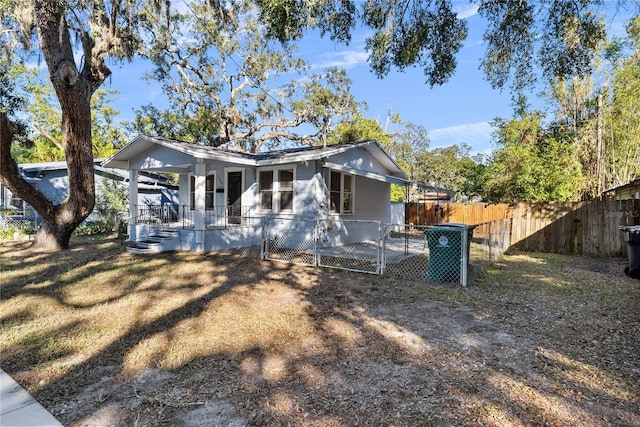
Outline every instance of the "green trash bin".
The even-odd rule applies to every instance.
[[[437,283],[460,282],[462,271],[461,271],[463,255],[466,260],[468,268],[470,245],[473,235],[474,226],[470,226],[462,224],[443,223],[425,230],[425,232],[430,255],[429,266],[429,279]],[[465,251],[464,255],[462,249],[463,234],[466,229],[467,235]]]

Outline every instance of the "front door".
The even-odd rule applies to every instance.
[[[242,208],[242,180],[242,171],[227,172],[227,214],[229,223],[238,224],[241,222]]]

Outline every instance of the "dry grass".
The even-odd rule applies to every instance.
[[[464,291],[456,287],[437,286],[370,275],[300,267],[223,254],[166,253],[153,256],[135,256],[122,252],[116,242],[106,239],[77,240],[74,250],[58,253],[39,252],[28,248],[28,243],[5,242],[1,243],[0,366],[28,389],[66,425],[337,425],[486,425],[509,426],[532,425],[640,425],[640,283],[623,276],[624,260],[535,254],[510,254]]]

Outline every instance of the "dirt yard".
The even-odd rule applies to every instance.
[[[83,240],[72,251],[50,254],[29,250],[26,243],[2,242],[0,249],[2,263],[0,313],[0,365],[67,426],[288,426],[640,426],[640,282],[624,276],[625,259],[511,253],[465,289],[376,276],[272,263],[232,255],[177,253],[137,257],[122,251],[112,240]]]

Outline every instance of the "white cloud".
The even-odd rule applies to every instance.
[[[367,62],[368,54],[363,50],[344,50],[341,51],[326,53],[319,55],[319,61],[314,64],[313,68],[321,68],[334,67],[350,69]]]
[[[485,152],[489,152],[491,148],[491,137],[494,129],[489,122],[478,122],[476,123],[462,124],[428,131],[430,142],[430,147],[434,148],[450,146],[456,144],[465,143],[471,146],[473,153]]]
[[[477,14],[479,6],[477,4],[473,4],[469,5],[465,4],[466,5],[455,6],[454,10],[457,14],[458,19],[466,19],[473,16]]]

